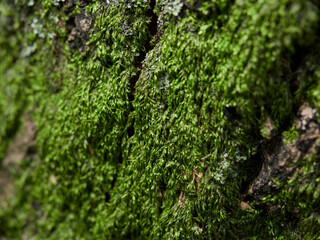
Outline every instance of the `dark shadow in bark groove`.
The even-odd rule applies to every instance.
[[[147,53],[153,49],[155,45],[151,43],[152,38],[157,35],[158,26],[157,24],[158,20],[158,16],[154,13],[154,10],[156,2],[155,0],[151,0],[149,3],[150,8],[149,9],[146,13],[147,17],[151,18],[150,19],[150,23],[148,25],[149,32],[149,36],[145,45],[145,50],[141,52],[140,52],[139,56],[135,58],[135,66],[137,71],[135,75],[129,80],[129,86],[131,90],[131,92],[128,97],[130,104],[131,102],[129,117],[130,113],[134,111],[134,106],[133,108],[132,102],[134,101],[135,89],[136,82],[137,82],[140,76],[142,68],[142,62],[143,62],[145,58]],[[133,120],[127,131],[129,137],[132,137],[134,134],[134,118]]]

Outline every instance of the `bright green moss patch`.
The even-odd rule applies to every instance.
[[[289,143],[289,144],[291,143],[298,138],[299,134],[295,128],[295,125],[294,125],[287,131],[285,131],[282,133],[285,138],[284,140],[283,140],[285,144]]]
[[[5,74],[0,96],[0,117],[2,124],[0,134],[7,141],[0,144],[0,158],[2,158],[22,113],[26,111],[30,112],[38,128],[37,145],[38,158],[26,160],[17,176],[15,200],[0,215],[5,227],[0,228],[0,233],[12,238],[20,237],[25,228],[36,239],[238,239],[295,239],[301,235],[306,238],[317,234],[317,179],[310,176],[319,172],[315,165],[317,156],[298,163],[305,171],[291,181],[281,183],[281,195],[271,195],[262,203],[251,202],[252,210],[241,209],[241,196],[245,195],[252,180],[251,171],[257,146],[263,139],[260,132],[268,116],[275,125],[275,134],[284,134],[289,142],[296,137],[294,129],[283,132],[290,125],[298,107],[307,99],[318,107],[319,65],[313,49],[319,42],[319,6],[311,1],[201,1],[194,1],[183,6],[181,1],[111,1],[95,1],[89,4],[78,3],[70,10],[64,1],[46,1],[30,4],[30,13],[21,28],[27,39],[21,39],[7,29],[3,30],[21,44],[26,56],[20,56],[12,43],[0,37],[1,54],[7,56],[0,66],[0,72]],[[284,210],[274,215],[267,209],[270,204],[279,204]],[[8,16],[4,15],[0,27],[6,26]],[[161,29],[161,34],[153,33],[157,27]]]

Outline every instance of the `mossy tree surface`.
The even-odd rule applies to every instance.
[[[15,176],[15,194],[9,198],[6,207],[0,210],[0,234],[9,239],[19,239],[22,235],[39,239],[313,239],[320,238],[319,208],[320,196],[319,150],[295,164],[299,171],[291,178],[277,183],[279,189],[259,202],[246,197],[248,208],[244,209],[241,204],[253,180],[252,176],[260,171],[255,154],[260,143],[284,134],[291,143],[299,134],[295,131],[293,122],[299,108],[306,101],[320,111],[319,23],[320,5],[318,1],[293,0],[241,1],[196,0],[190,1],[143,0],[101,1],[29,1],[19,0],[14,3],[7,1],[0,3],[0,58],[0,120],[0,160],[4,158],[24,114],[30,114],[38,129],[36,144],[38,157],[34,159],[26,158]],[[265,123],[269,119],[274,127],[272,135],[267,133]]]

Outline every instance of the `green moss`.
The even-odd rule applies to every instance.
[[[0,163],[3,158],[6,150],[19,126],[20,118],[21,113],[26,104],[27,98],[29,81],[26,76],[28,73],[28,62],[24,59],[20,59],[20,52],[22,45],[23,35],[19,33],[20,27],[20,23],[14,14],[14,7],[3,2],[0,12],[0,30],[1,34],[0,39],[0,56],[1,60],[0,69],[0,120],[1,124],[0,129]],[[21,16],[22,19],[25,16]]]
[[[320,186],[319,185],[319,169],[318,158],[319,154],[317,150],[312,157],[306,158],[302,161],[299,162],[299,171],[294,178],[286,182],[280,183],[281,190],[279,194],[267,197],[264,202],[275,204],[281,207],[281,214],[280,219],[283,219],[281,223],[291,230],[287,234],[291,233],[291,235],[297,237],[299,235],[306,239],[319,237],[320,224],[318,219],[319,219],[317,211],[319,199]],[[288,218],[290,221],[285,222]]]
[[[228,239],[294,239],[301,233],[306,239],[317,233],[317,195],[311,197],[311,192],[318,193],[317,178],[307,182],[312,173],[318,174],[317,168],[311,168],[317,160],[307,160],[300,163],[305,173],[288,183],[283,183],[282,194],[269,196],[263,204],[280,204],[284,210],[279,216],[271,216],[262,207],[245,211],[239,206],[243,185],[250,179],[248,167],[257,142],[261,140],[260,131],[267,117],[271,118],[277,134],[286,128],[300,102],[306,98],[318,106],[319,67],[314,53],[310,49],[318,43],[317,33],[319,9],[312,1],[211,1],[194,1],[184,8],[179,8],[181,1],[158,1],[154,11],[159,16],[164,13],[161,24],[166,24],[160,41],[153,47],[150,7],[147,1],[95,1],[85,6],[78,4],[72,13],[64,13],[55,3],[64,1],[44,1],[30,6],[32,13],[18,29],[25,33],[23,39],[8,30],[3,30],[21,44],[26,56],[22,58],[13,44],[0,37],[0,46],[10,45],[9,55],[1,48],[6,61],[0,65],[0,73],[12,71],[0,84],[8,85],[12,95],[1,92],[0,119],[5,119],[0,133],[6,141],[10,139],[7,128],[16,130],[15,122],[25,110],[30,111],[38,127],[37,146],[39,161],[33,160],[23,166],[24,171],[17,177],[15,201],[0,213],[0,220],[6,222],[0,232],[12,238],[20,236],[25,228],[38,239]],[[73,18],[82,16],[85,12],[95,20],[86,43],[78,49],[73,50],[66,44],[71,32],[64,24]],[[283,133],[290,141],[296,136],[293,128]],[[309,65],[299,61],[302,49],[307,49],[301,59],[311,59]],[[294,216],[296,203],[301,207],[299,214]],[[2,156],[8,144],[1,143]],[[22,7],[27,3],[20,1]]]
[[[282,133],[285,138],[283,141],[285,144],[290,144],[295,140],[298,138],[299,134],[296,129],[294,124],[288,131],[285,131]]]

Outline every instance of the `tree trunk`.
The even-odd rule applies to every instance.
[[[3,0],[0,4],[0,162],[0,239],[316,239],[320,238],[320,164],[320,129],[318,112],[320,108],[320,2],[316,0],[243,1],[189,0],[121,0],[93,1],[72,0],[16,1]]]

